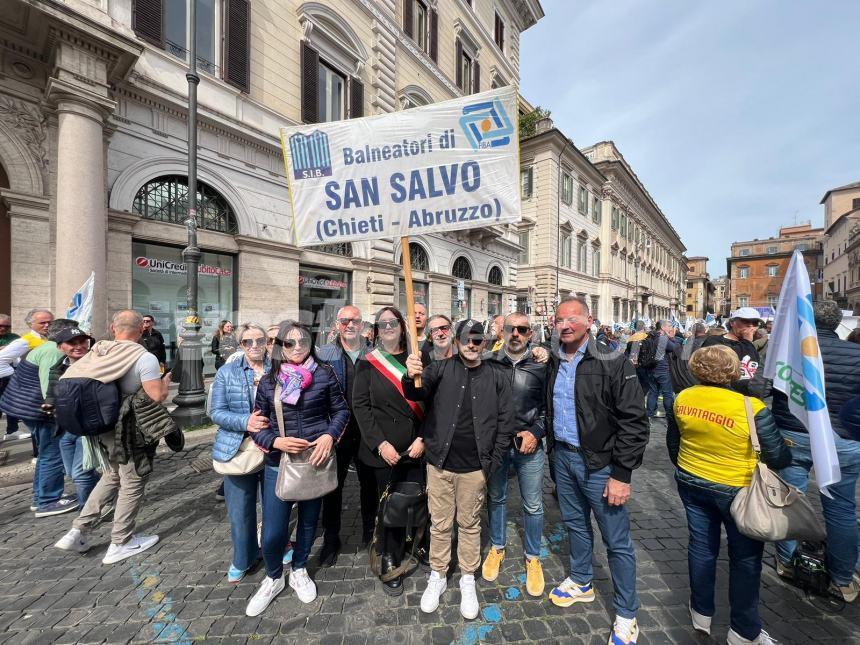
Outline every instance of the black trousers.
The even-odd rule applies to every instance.
[[[413,482],[424,483],[426,478],[425,465],[423,461],[403,460],[395,466],[393,470],[389,467],[379,468],[371,468],[374,476],[377,500],[381,497],[390,480],[392,483],[403,482]],[[404,554],[406,539],[406,528],[387,528],[379,526],[378,532],[377,553],[382,554],[390,554],[394,557],[396,564],[400,563]],[[421,545],[415,547],[429,546],[429,525],[425,530]]]
[[[350,425],[336,447],[338,487],[323,498],[321,518],[325,541],[332,541],[340,537],[342,522],[342,511],[343,491],[350,463],[355,463],[359,483],[360,505],[363,537],[371,534],[373,530],[378,498],[376,494],[376,482],[371,469],[357,459],[360,437],[359,430]]]

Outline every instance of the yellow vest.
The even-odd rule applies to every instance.
[[[749,428],[742,394],[720,387],[697,385],[684,390],[675,398],[674,412],[681,435],[678,466],[686,472],[709,481],[730,486],[739,487],[749,486],[757,461],[749,437]],[[751,398],[754,415],[766,407],[762,400]]]

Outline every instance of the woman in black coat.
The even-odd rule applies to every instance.
[[[384,307],[376,314],[373,331],[378,347],[357,364],[353,388],[353,413],[359,426],[362,440],[359,448],[358,459],[373,470],[377,484],[377,498],[383,493],[389,482],[409,481],[424,482],[424,467],[422,458],[424,450],[421,428],[423,410],[420,404],[408,401],[404,398],[400,381],[404,373],[407,353],[406,323],[400,312],[392,307]],[[398,567],[403,556],[406,535],[405,530],[379,527],[376,551],[381,552],[381,571],[383,575]],[[400,595],[403,589],[401,576],[383,584],[383,589],[390,595]]]

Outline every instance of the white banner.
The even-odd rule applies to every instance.
[[[817,337],[809,275],[801,251],[795,250],[782,286],[772,332],[769,342],[764,371],[765,378],[772,379],[774,388],[785,394],[791,412],[808,431],[816,481],[821,492],[827,494],[826,487],[840,481],[841,474],[831,422],[826,401],[823,364]]]
[[[91,275],[72,297],[68,305],[65,317],[68,319],[77,321],[81,330],[89,333],[92,321],[94,278],[94,271]]]
[[[431,232],[482,227],[519,221],[520,213],[517,92],[511,86],[461,98],[384,115],[280,129],[292,205],[295,244],[304,246],[423,234]]]

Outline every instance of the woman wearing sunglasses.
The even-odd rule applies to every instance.
[[[424,482],[422,457],[424,449],[420,431],[424,408],[419,404],[405,399],[401,381],[406,372],[407,343],[406,324],[402,315],[396,308],[388,306],[381,309],[376,315],[372,328],[378,346],[357,364],[353,390],[353,411],[361,433],[358,459],[374,473],[378,500],[389,484],[403,481]],[[380,572],[383,576],[399,567],[403,556],[406,536],[405,529],[385,528],[380,526],[377,530],[376,550],[380,556]],[[383,589],[388,595],[399,596],[403,591],[402,575],[383,583]]]
[[[210,418],[219,426],[213,448],[213,461],[227,463],[236,457],[245,439],[268,425],[268,419],[253,408],[259,382],[270,366],[266,351],[266,334],[261,326],[245,323],[239,330],[238,339],[242,352],[239,358],[228,362],[217,372],[211,388]],[[231,528],[231,539],[233,546],[233,558],[227,576],[230,583],[239,583],[259,557],[259,548],[256,537],[258,489],[262,480],[262,472],[258,470],[253,473],[224,475],[223,492]]]
[[[247,616],[259,616],[284,588],[283,556],[289,537],[289,521],[293,506],[297,506],[298,519],[289,585],[293,588],[302,603],[311,603],[316,597],[316,587],[305,568],[314,538],[323,498],[295,503],[279,499],[275,493],[279,466],[283,453],[298,454],[310,450],[309,462],[316,466],[322,466],[331,454],[349,419],[349,410],[334,372],[328,364],[317,362],[309,328],[294,321],[288,320],[281,323],[273,345],[271,367],[258,386],[254,409],[269,423],[253,435],[253,439],[266,453],[263,475],[263,512],[262,551],[267,575],[246,608]],[[278,424],[275,400],[276,390],[279,394],[283,413],[283,428]]]

